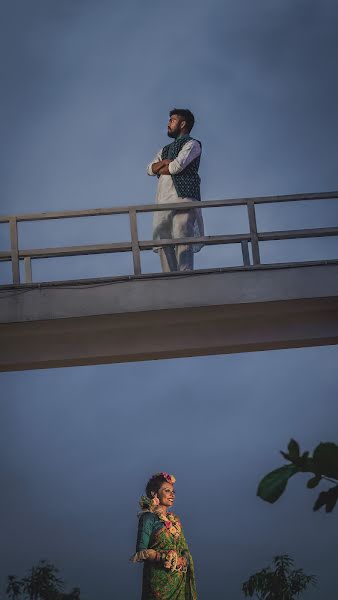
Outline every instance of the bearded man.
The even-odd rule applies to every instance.
[[[158,184],[156,198],[156,203],[176,203],[200,200],[200,178],[198,172],[201,153],[201,142],[191,137],[190,133],[195,121],[194,116],[189,109],[171,109],[168,125],[168,136],[175,140],[161,149],[147,168],[148,175],[158,177]],[[199,237],[204,235],[204,228],[201,209],[195,208],[187,210],[154,211],[153,228],[153,240]],[[159,252],[163,272],[184,271],[193,271],[193,260],[194,252],[201,250],[202,244],[193,244],[187,245],[177,244],[153,249]]]

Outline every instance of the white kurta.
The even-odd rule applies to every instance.
[[[177,203],[197,200],[193,198],[182,198],[178,197],[171,175],[182,172],[186,166],[201,154],[201,145],[195,140],[189,140],[183,147],[176,158],[170,163],[168,167],[170,175],[159,175],[156,197],[157,204],[170,203]],[[153,240],[166,239],[172,239],[176,237],[173,231],[173,215],[176,211],[160,211],[154,212],[153,223]],[[204,227],[201,208],[196,209],[192,209],[194,213],[193,226],[189,226],[189,230],[181,230],[178,237],[198,237],[204,235]],[[162,148],[147,167],[147,171],[148,175],[153,176],[152,165],[161,160]],[[198,252],[202,246],[200,243],[193,246],[193,252]],[[158,247],[154,251],[158,251]]]

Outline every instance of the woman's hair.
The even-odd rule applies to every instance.
[[[161,474],[155,474],[157,475],[151,477],[146,486],[145,492],[146,491],[147,498],[152,498],[152,493],[157,494],[162,484],[166,482],[168,480]]]

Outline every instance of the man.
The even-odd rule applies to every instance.
[[[147,168],[147,173],[152,176],[157,175],[158,179],[158,185],[156,199],[156,203],[175,203],[200,200],[200,178],[198,173],[201,151],[201,143],[189,136],[195,120],[194,116],[189,109],[171,109],[168,125],[168,136],[174,141],[160,150]],[[188,210],[154,211],[153,230],[153,240],[204,236],[204,229],[201,209],[192,209]],[[154,250],[159,252],[163,272],[182,271],[193,270],[193,254],[201,249],[202,244],[186,245],[165,246]]]

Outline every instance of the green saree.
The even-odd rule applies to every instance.
[[[140,520],[137,547],[137,552],[145,548],[152,549],[161,554],[165,554],[169,551],[175,551],[178,557],[184,557],[187,562],[187,567],[186,572],[179,570],[170,570],[164,566],[163,561],[159,562],[147,560],[144,562],[143,573],[142,600],[197,600],[193,559],[191,555],[182,528],[178,537],[173,535],[153,513],[142,513]]]

